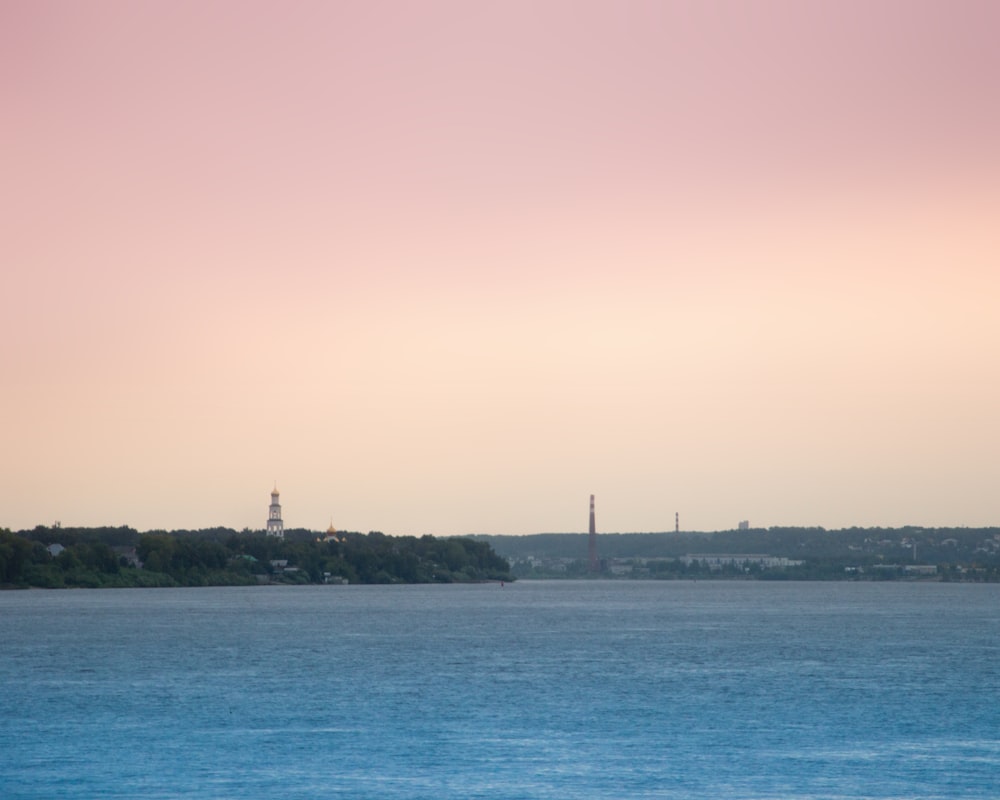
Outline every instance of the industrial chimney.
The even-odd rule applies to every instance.
[[[595,498],[593,494],[590,497],[589,536],[588,550],[589,562],[589,568],[592,573],[596,573],[600,570],[597,556],[596,533],[595,510]]]

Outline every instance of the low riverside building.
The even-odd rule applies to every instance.
[[[697,563],[707,567],[712,570],[720,570],[728,566],[741,567],[747,567],[754,565],[764,568],[778,568],[803,565],[803,561],[761,554],[690,554],[680,558],[681,562],[688,566]]]
[[[111,550],[118,556],[119,560],[123,565],[140,569],[144,566],[139,558],[136,547],[126,546],[115,546]]]
[[[876,573],[889,573],[894,572],[919,576],[932,576],[937,574],[937,565],[918,565],[910,564],[906,565],[894,564],[878,564],[867,568]]]

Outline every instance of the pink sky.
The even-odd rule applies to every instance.
[[[0,5],[0,162],[2,211],[0,389],[0,526],[128,524],[138,528],[263,527],[273,480],[281,491],[286,526],[409,534],[517,533],[586,530],[589,494],[596,493],[599,530],[666,531],[679,510],[682,528],[708,530],[752,525],[999,525],[1000,389],[1000,4],[992,2],[223,2],[5,2]]]

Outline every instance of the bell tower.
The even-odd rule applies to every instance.
[[[272,490],[266,529],[267,536],[274,536],[280,538],[284,538],[283,523],[281,516],[281,508],[279,500],[279,493],[276,487]]]

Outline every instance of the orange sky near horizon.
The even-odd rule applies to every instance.
[[[286,527],[439,534],[586,531],[589,494],[597,495],[598,530],[626,532],[683,529],[712,530],[751,525],[892,526],[997,525],[996,461],[1000,446],[1000,330],[994,310],[1000,291],[1000,5],[989,2],[565,2],[138,2],[7,2],[0,4],[2,269],[0,527],[126,524],[138,528],[264,527],[272,482],[281,490]]]

